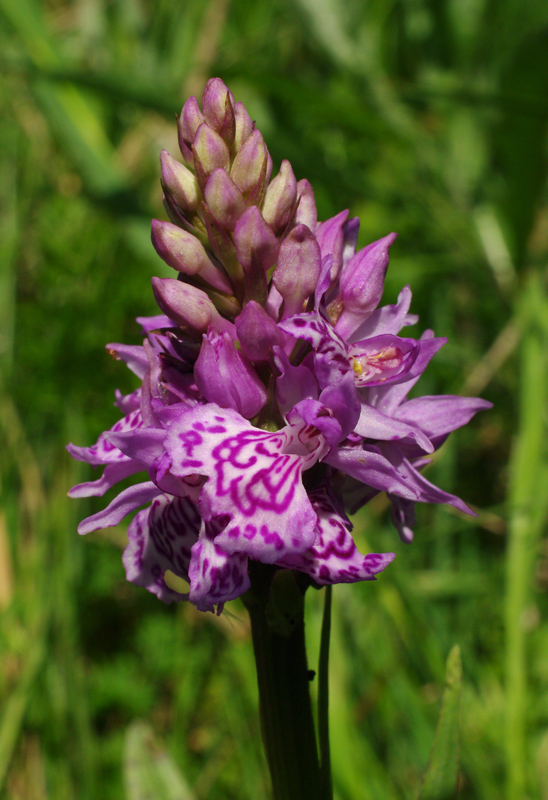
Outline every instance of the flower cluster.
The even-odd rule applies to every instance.
[[[80,523],[80,534],[118,524],[128,514],[142,507],[128,527],[129,542],[123,558],[128,579],[156,594],[164,603],[187,598],[202,610],[214,610],[249,589],[248,558],[307,573],[316,584],[371,580],[394,558],[394,554],[359,554],[344,508],[353,512],[380,491],[389,494],[394,524],[405,541],[411,540],[415,502],[446,503],[471,514],[462,500],[434,486],[420,474],[429,454],[488,403],[480,399],[430,395],[408,400],[407,395],[444,341],[428,330],[418,341],[398,334],[418,319],[409,313],[411,291],[404,287],[396,304],[379,308],[391,245],[397,235],[391,234],[356,252],[359,221],[345,211],[319,224],[312,187],[307,180],[297,181],[288,161],[283,161],[277,176],[271,180],[272,161],[260,132],[220,79],[212,79],[205,88],[201,110],[194,96],[185,103],[177,125],[184,165],[163,151],[161,159],[165,208],[171,222],[152,222],[152,243],[162,259],[178,273],[177,277],[151,280],[161,315],[139,319],[145,335],[143,346],[107,345],[111,355],[124,361],[143,383],[134,393],[115,398],[123,417],[90,448],[68,445],[71,456],[104,469],[101,479],[73,487],[71,497],[100,496],[124,478],[144,472],[147,479],[124,490],[103,510]],[[167,570],[189,581],[189,593],[182,594],[169,587],[164,577]]]

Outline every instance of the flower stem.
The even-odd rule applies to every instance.
[[[320,771],[309,691],[309,676],[306,657],[304,631],[304,591],[294,574],[288,571],[276,571],[273,567],[254,562],[250,565],[251,588],[245,598],[251,621],[252,634],[258,681],[261,730],[272,781],[274,800],[315,800],[320,797]]]

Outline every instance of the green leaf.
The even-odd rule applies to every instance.
[[[455,645],[450,652],[447,660],[445,684],[442,705],[428,767],[421,790],[418,796],[418,800],[446,800],[456,796],[456,786],[458,774],[459,758],[458,726],[459,722],[459,709],[462,681],[462,669],[459,645]]]
[[[176,765],[157,741],[150,726],[144,722],[137,720],[128,726],[125,737],[124,774],[127,800],[196,800]]]

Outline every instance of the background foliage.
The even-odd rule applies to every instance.
[[[125,532],[121,528],[79,540],[76,521],[101,503],[65,500],[68,486],[90,475],[63,452],[66,440],[87,444],[114,421],[113,389],[131,390],[132,376],[103,352],[105,341],[139,342],[134,316],[154,312],[150,276],[170,274],[149,245],[149,217],[165,218],[160,201],[158,152],[162,147],[177,155],[174,112],[213,75],[220,75],[247,105],[266,138],[276,165],[287,156],[298,176],[312,180],[323,220],[346,206],[362,218],[361,245],[397,230],[384,300],[392,303],[403,284],[411,284],[421,325],[450,338],[420,383],[420,393],[480,393],[496,406],[452,438],[430,469],[429,478],[477,506],[479,517],[470,520],[445,508],[420,508],[415,543],[409,548],[399,543],[380,498],[354,520],[360,546],[397,552],[398,558],[377,583],[336,588],[332,650],[332,746],[337,800],[413,800],[418,793],[434,735],[448,651],[457,642],[463,655],[460,796],[472,800],[548,799],[548,550],[544,526],[548,496],[546,436],[548,325],[546,270],[548,250],[548,6],[544,0],[109,0],[0,0],[0,93],[4,113],[0,121],[0,444],[2,452],[0,538],[0,793],[20,800],[173,799],[245,800],[269,795],[260,743],[249,631],[243,607],[235,601],[220,619],[183,607],[168,607],[124,581],[120,558]],[[308,597],[310,662],[317,658],[321,593]]]

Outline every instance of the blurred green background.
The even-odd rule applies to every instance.
[[[120,558],[126,532],[121,528],[80,539],[76,523],[103,501],[67,501],[67,487],[91,474],[65,454],[64,443],[89,444],[116,419],[112,390],[135,388],[131,374],[104,353],[106,341],[139,342],[135,315],[155,313],[149,277],[170,274],[149,245],[149,218],[162,217],[158,154],[162,147],[177,155],[174,113],[214,75],[221,76],[258,122],[277,166],[284,157],[313,183],[322,220],[347,207],[362,219],[361,245],[397,230],[384,300],[392,303],[403,284],[411,283],[420,326],[450,338],[419,384],[420,393],[480,394],[496,404],[447,443],[427,473],[430,479],[472,503],[480,515],[474,520],[440,507],[420,507],[414,545],[400,544],[381,497],[354,519],[360,547],[396,551],[398,557],[377,583],[335,588],[332,651],[332,745],[336,800],[415,800],[433,740],[448,651],[459,642],[463,659],[460,796],[468,800],[548,799],[548,548],[545,531],[547,504],[548,295],[545,288],[548,245],[548,4],[542,0],[122,0],[0,0],[0,62],[1,68],[0,179],[0,797],[29,800],[164,800],[249,800],[268,796],[268,779],[260,744],[250,635],[243,607],[236,601],[220,619],[183,607],[165,607],[150,594],[125,582]],[[311,667],[317,658],[322,593],[310,591],[307,605]]]

